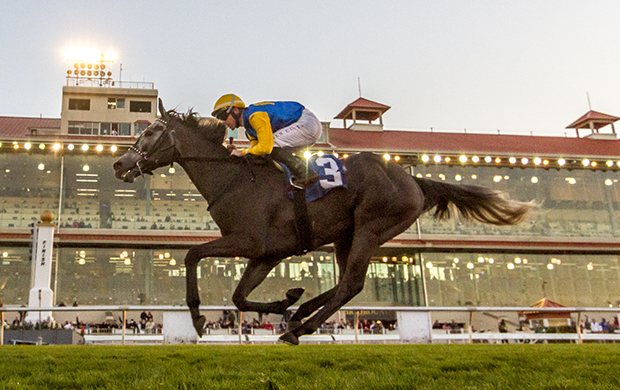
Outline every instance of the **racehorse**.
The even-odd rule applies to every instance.
[[[206,124],[199,124],[195,113],[179,114],[173,110],[166,111],[160,98],[158,107],[162,116],[146,128],[135,143],[113,166],[117,178],[132,183],[135,177],[175,162],[181,166],[208,203],[211,216],[220,229],[222,238],[191,247],[185,256],[186,276],[186,299],[196,331],[201,337],[205,320],[199,310],[200,301],[197,278],[197,267],[200,260],[207,257],[244,257],[248,259],[247,267],[232,297],[233,302],[239,310],[282,314],[302,296],[303,288],[289,289],[284,300],[264,303],[248,301],[247,297],[285,257],[300,254],[292,201],[287,191],[281,171],[273,163],[250,157],[231,157],[224,143],[228,128],[216,119],[206,119]],[[449,218],[452,203],[464,219],[497,225],[514,225],[523,220],[530,208],[531,204],[508,199],[501,193],[483,187],[443,183],[413,176],[394,163],[372,153],[360,153],[344,159],[347,186],[332,189],[322,199],[307,203],[307,213],[312,225],[311,250],[333,242],[336,261],[340,270],[339,283],[333,288],[303,303],[290,319],[288,331],[279,338],[282,342],[297,345],[300,336],[311,334],[345,304],[362,291],[371,257],[380,246],[407,229],[423,213],[435,207],[434,217],[441,219]]]

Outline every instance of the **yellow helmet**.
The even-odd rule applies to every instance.
[[[218,117],[225,113],[229,114],[233,107],[245,108],[246,106],[242,99],[237,96],[238,95],[232,94],[225,94],[218,99],[215,104],[213,109],[212,116],[217,117],[215,118],[222,119]]]

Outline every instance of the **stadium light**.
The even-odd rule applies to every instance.
[[[112,80],[112,73],[110,69],[110,64],[115,60],[116,55],[113,51],[103,52],[94,48],[67,48],[64,53],[68,63],[68,68],[66,72],[67,81],[73,80],[76,86],[84,82],[88,82],[102,86],[111,84]]]

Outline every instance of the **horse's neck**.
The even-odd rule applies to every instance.
[[[224,190],[229,184],[230,180],[234,180],[235,171],[239,168],[224,156],[220,159],[219,157],[214,158],[207,155],[204,150],[200,153],[182,155],[178,162],[183,168],[197,189],[203,196],[210,206],[222,194]]]

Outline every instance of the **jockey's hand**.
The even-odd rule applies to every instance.
[[[237,146],[233,144],[229,144],[225,146],[227,147],[226,148],[230,151],[232,152],[233,150],[237,149]]]
[[[239,157],[243,157],[244,155],[242,150],[234,148],[236,149],[232,150],[230,155],[233,156]]]

